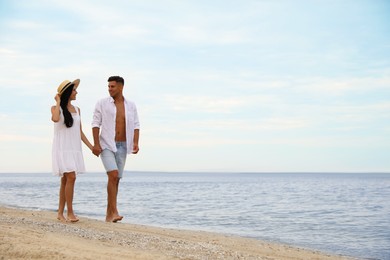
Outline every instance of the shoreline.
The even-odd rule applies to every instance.
[[[107,223],[103,221],[82,217],[78,223],[61,222],[56,219],[57,212],[47,211],[39,211],[11,208],[0,205],[0,252],[2,252],[2,259],[19,259],[23,258],[34,259],[70,258],[75,259],[105,259],[109,258],[122,259],[268,259],[355,259],[350,257],[330,254],[322,252],[248,238],[201,231],[193,231],[163,228],[123,223]]]

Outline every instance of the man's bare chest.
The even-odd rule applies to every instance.
[[[123,103],[121,104],[116,104],[116,121],[124,121],[125,119],[125,108]]]

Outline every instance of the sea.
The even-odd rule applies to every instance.
[[[122,222],[160,227],[208,231],[231,235],[235,235],[322,251],[328,253],[350,256],[360,259],[390,259],[390,173],[229,173],[181,172],[125,172],[119,188],[118,207],[120,214],[125,216]],[[49,173],[1,173],[0,178],[0,205],[26,209],[56,211],[58,206],[58,197],[60,178]],[[96,172],[77,175],[74,198],[74,210],[77,215],[100,220],[105,220],[107,175]]]

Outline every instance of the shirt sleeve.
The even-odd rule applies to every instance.
[[[136,106],[134,104],[134,129],[140,129],[140,125],[138,115]]]
[[[102,121],[102,114],[101,107],[101,103],[100,101],[96,103],[94,113],[93,112],[92,128],[96,127],[99,128],[101,127]]]

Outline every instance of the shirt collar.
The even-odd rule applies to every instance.
[[[114,103],[116,101],[112,98],[114,97],[109,96],[109,99],[110,103]],[[125,103],[126,101],[126,99],[123,95],[124,101]]]

